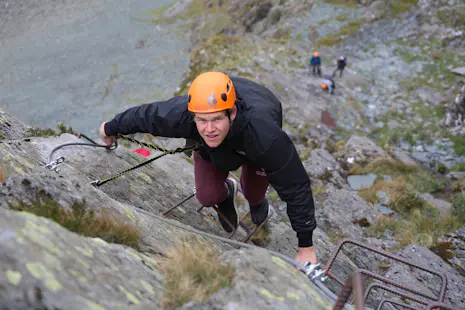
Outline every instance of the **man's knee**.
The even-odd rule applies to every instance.
[[[226,199],[227,193],[227,191],[225,187],[224,190],[218,189],[215,190],[210,188],[198,188],[200,189],[196,189],[196,197],[200,204],[204,206],[211,206],[216,205],[220,203]]]

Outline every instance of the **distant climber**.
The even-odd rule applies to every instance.
[[[335,83],[332,77],[328,75],[326,75],[325,74],[324,79],[321,85],[323,91],[326,92],[327,92],[332,95],[334,94],[334,90],[336,87]]]
[[[227,218],[227,222],[219,215],[219,221],[225,231],[231,232],[238,227],[239,219],[235,203],[235,198],[238,188],[237,182],[231,178],[227,178],[229,172],[242,167],[241,183],[244,196],[248,202],[253,223],[259,225],[265,221],[270,213],[270,207],[265,195],[269,185],[273,186],[282,200],[287,203],[287,212],[293,229],[296,233],[299,248],[295,258],[297,262],[317,264],[317,259],[312,240],[313,232],[316,227],[314,202],[309,178],[293,143],[282,127],[283,119],[281,102],[270,90],[259,84],[244,78],[230,77],[220,72],[205,72],[195,78],[190,86],[188,94],[174,97],[170,99],[136,106],[116,115],[111,121],[102,123],[100,127],[100,136],[105,145],[111,145],[118,134],[150,133],[155,136],[190,139],[200,148],[193,153],[196,194],[198,201],[204,206],[217,206],[218,211]]]
[[[317,51],[316,53],[316,50],[310,60],[310,67],[312,67],[312,72],[313,76],[316,76],[318,74],[321,78],[321,59]]]
[[[333,78],[337,73],[337,71],[340,71],[340,77],[341,79],[342,75],[344,69],[347,64],[347,60],[345,56],[341,56],[337,61],[337,67],[333,73]]]

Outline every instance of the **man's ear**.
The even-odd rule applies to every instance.
[[[234,104],[233,108],[230,109],[230,120],[232,121],[236,118],[237,114],[237,109],[235,105]]]

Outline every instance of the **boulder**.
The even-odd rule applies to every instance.
[[[327,150],[323,149],[315,149],[311,151],[309,158],[304,161],[303,164],[313,183],[331,183],[338,188],[348,188],[347,182],[343,179],[339,173],[341,169],[340,165]]]
[[[368,138],[363,136],[352,135],[346,143],[344,149],[344,158],[346,161],[351,158],[353,158],[353,161],[360,163],[366,163],[373,160],[377,158],[391,158],[387,153]]]

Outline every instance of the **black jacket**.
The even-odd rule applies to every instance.
[[[314,215],[314,203],[309,178],[301,162],[294,145],[288,136],[282,129],[282,110],[281,103],[270,90],[254,82],[243,78],[231,77],[237,96],[236,104],[238,111],[237,115],[226,138],[221,145],[216,148],[211,148],[207,146],[199,134],[191,114],[187,109],[187,95],[177,96],[166,101],[160,101],[131,108],[119,114],[112,120],[105,125],[105,132],[109,137],[118,134],[148,133],[158,136],[190,139],[199,142],[201,146],[199,152],[202,158],[212,161],[217,169],[228,172],[236,170],[242,165],[247,162],[264,169],[270,183],[283,201],[287,203],[287,211],[292,227],[297,233],[300,247],[312,246],[312,233],[316,226]]]

